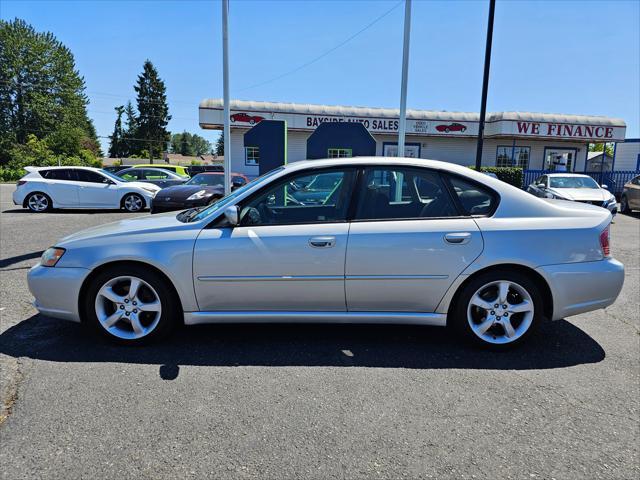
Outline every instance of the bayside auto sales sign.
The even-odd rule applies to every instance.
[[[514,120],[490,120],[486,122],[485,137],[500,136],[550,138],[601,141],[615,141],[624,139],[626,127],[622,126],[583,124],[538,122]],[[353,122],[362,123],[368,131],[374,134],[397,134],[400,122],[397,118],[319,115],[289,112],[273,112],[242,110],[231,110],[231,126],[235,128],[250,128],[256,123],[264,119],[281,120],[286,121],[288,130],[313,131],[323,122]],[[478,135],[478,121],[413,119],[407,117],[407,134],[413,135],[473,137]],[[218,108],[200,108],[200,125],[204,128],[222,128],[223,120],[223,110]]]

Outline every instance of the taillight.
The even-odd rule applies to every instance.
[[[603,254],[606,258],[610,256],[610,226],[607,226],[601,233],[599,239],[600,237],[600,243]]]
[[[28,182],[25,180],[20,180],[17,182],[17,186],[20,186],[25,184]]]

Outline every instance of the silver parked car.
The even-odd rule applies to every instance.
[[[613,304],[623,285],[624,266],[610,256],[609,227],[612,216],[607,210],[590,205],[539,199],[496,179],[457,165],[435,161],[377,157],[297,162],[274,170],[208,206],[103,225],[66,237],[45,252],[40,263],[29,270],[28,281],[39,311],[49,316],[85,322],[99,332],[122,343],[142,343],[168,333],[173,325],[218,322],[341,322],[451,325],[463,336],[482,345],[502,347],[522,342],[544,318],[559,319]],[[305,188],[328,184],[321,194],[304,195]]]
[[[617,201],[614,195],[607,190],[607,185],[600,186],[592,177],[582,174],[560,173],[551,173],[539,176],[533,183],[528,186],[527,191],[532,194],[539,197],[580,202],[596,205],[608,209],[614,216],[617,212]]]

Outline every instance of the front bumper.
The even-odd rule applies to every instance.
[[[612,258],[598,261],[541,266],[536,269],[546,280],[551,290],[553,301],[553,320],[561,319],[566,317],[604,308],[614,303],[622,288],[624,280],[624,267],[622,263]]]
[[[30,269],[27,276],[29,290],[35,298],[34,305],[40,313],[51,317],[80,322],[78,303],[80,289],[90,270],[82,268],[46,267],[38,264]]]

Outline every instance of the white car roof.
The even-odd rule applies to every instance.
[[[76,169],[81,169],[95,171],[100,171],[101,169],[93,167],[81,166],[49,166],[39,167],[29,166],[23,168],[29,172],[35,172],[43,170],[62,169],[67,169],[71,168]]]
[[[550,173],[545,175],[552,177],[572,177],[591,178],[590,176],[585,174],[565,173]]]

